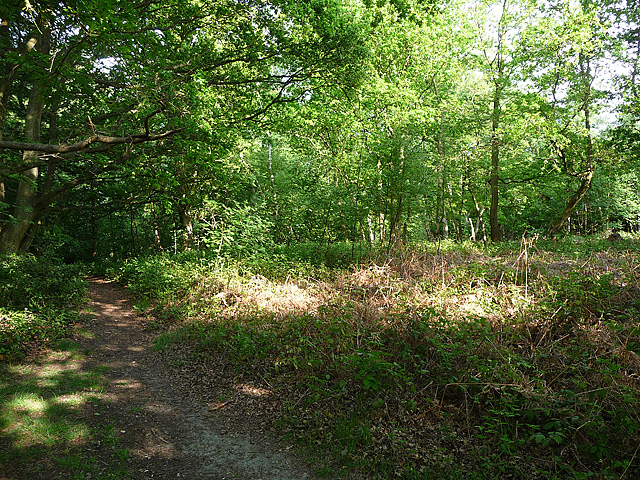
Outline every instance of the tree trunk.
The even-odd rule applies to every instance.
[[[156,246],[160,252],[164,253],[164,249],[162,245],[159,233],[157,218],[155,209],[154,202],[151,202],[150,205],[152,216],[152,220],[153,234]]]
[[[591,186],[595,169],[594,162],[593,141],[591,135],[590,115],[591,87],[592,79],[589,60],[581,57],[580,67],[585,89],[584,106],[584,125],[586,133],[586,149],[584,159],[587,167],[580,186],[573,196],[569,200],[564,210],[558,218],[552,222],[551,226],[548,233],[550,237],[555,237],[561,230],[565,224],[570,218],[574,210],[577,205],[587,193]]]
[[[36,206],[37,194],[37,183],[39,175],[39,167],[33,167],[23,172],[19,180],[16,200],[12,212],[12,220],[5,221],[0,230],[0,252],[11,253],[25,252],[29,249],[39,222],[44,212]],[[37,83],[32,89],[25,117],[25,137],[28,141],[35,142],[39,140],[43,112],[44,108],[45,86]],[[42,33],[38,47],[38,54],[47,55],[49,51],[50,31],[47,25],[42,25]],[[23,164],[29,164],[37,160],[38,152],[34,151],[23,151]]]
[[[3,138],[4,122],[6,118],[9,93],[10,88],[16,73],[16,65],[8,61],[4,57],[5,70],[1,79],[0,77],[0,142]],[[11,42],[9,36],[9,24],[6,19],[2,19],[0,23],[0,52],[5,55],[11,50]],[[5,182],[5,178],[0,176],[0,221],[6,220],[3,210],[3,203],[6,202]]]
[[[500,101],[501,89],[498,83],[496,84],[494,93],[492,119],[491,152],[491,166],[492,164],[490,179],[491,198],[490,213],[490,233],[492,242],[497,242],[501,240],[501,233],[498,220],[499,192],[499,171],[500,145],[498,133],[500,110]]]
[[[402,244],[402,238],[401,233],[397,233],[401,231],[400,224],[402,213],[402,204],[403,198],[402,194],[399,194],[395,207],[395,212],[391,213],[390,217],[389,234],[387,249],[387,255],[391,251],[392,247]]]
[[[437,233],[440,238],[447,239],[449,235],[449,224],[447,216],[446,201],[445,167],[444,131],[444,113],[441,111],[440,118],[440,129],[437,138],[437,151],[439,159],[438,172],[438,187],[436,212],[437,211],[436,217],[438,222],[437,227]]]
[[[178,214],[182,231],[183,248],[188,251],[193,245],[194,236],[193,235],[193,216],[191,208],[189,192],[189,186],[184,182],[177,187],[177,202]],[[193,181],[196,181],[194,177]]]
[[[372,245],[376,243],[376,237],[374,229],[372,223],[370,214],[368,214],[367,217],[367,222],[369,233],[369,240]]]
[[[559,233],[573,212],[576,206],[582,199],[588,191],[591,185],[594,173],[594,169],[588,171],[576,193],[571,197],[567,203],[567,205],[562,213],[552,224],[549,230],[549,236],[553,237]]]
[[[180,221],[183,231],[183,246],[187,251],[192,247],[193,243],[193,217],[191,213],[191,210],[188,205],[179,204],[179,213]]]
[[[391,205],[394,211],[389,211],[389,235],[387,252],[390,252],[392,247],[400,246],[403,242],[402,214],[404,206],[402,201],[405,201],[403,187],[405,185],[406,163],[403,143],[400,145],[398,156],[399,180],[395,181],[395,185],[391,186],[391,181],[388,183],[395,193],[394,197],[397,199],[395,205],[391,201]],[[389,165],[390,172],[393,167],[393,160],[395,154],[390,158]]]
[[[485,210],[485,207],[480,208],[475,195],[469,186],[468,189],[473,202],[477,216],[476,225],[475,231],[478,232],[480,231],[480,226],[482,229],[482,242],[487,246],[487,240],[485,223],[483,215]]]

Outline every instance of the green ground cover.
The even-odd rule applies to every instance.
[[[104,382],[101,369],[84,369],[82,365],[86,354],[73,342],[67,340],[72,325],[80,321],[79,308],[85,301],[86,289],[82,268],[27,256],[0,256],[0,477],[15,478],[59,478],[83,480],[88,478],[110,480],[129,478],[126,467],[129,451],[121,447],[112,426],[106,418],[99,422],[88,421],[87,417],[98,413],[105,405],[101,396]],[[110,446],[99,453],[89,454],[85,445],[103,443]]]
[[[569,238],[555,244],[529,241],[482,249],[475,246],[442,244],[397,252],[392,256],[365,260],[347,267],[331,268],[282,256],[230,262],[197,254],[134,260],[111,269],[112,274],[139,294],[139,310],[152,312],[163,331],[156,347],[168,350],[177,345],[206,360],[224,354],[243,373],[265,379],[289,401],[281,404],[279,424],[282,434],[304,445],[314,461],[331,458],[323,468],[326,473],[359,472],[373,478],[633,478],[638,475],[640,336],[639,313],[638,246],[632,239],[613,243],[601,238]]]
[[[175,256],[157,256],[98,267],[131,288],[137,297],[136,309],[151,316],[160,335],[155,347],[210,362],[222,355],[243,375],[267,382],[280,399],[276,423],[282,435],[300,445],[321,474],[340,477],[353,473],[370,478],[523,478],[635,478],[640,474],[638,452],[640,443],[639,394],[640,350],[638,244],[630,238],[613,243],[599,238],[568,238],[555,244],[540,242],[504,244],[483,249],[473,245],[442,244],[399,251],[390,256],[362,258],[349,265],[349,249],[335,250],[328,268],[322,258],[290,251],[267,257],[231,261],[193,252]],[[110,434],[82,421],[82,410],[99,402],[101,372],[63,373],[65,363],[81,361],[83,353],[64,339],[74,308],[84,296],[81,268],[41,263],[32,258],[8,257],[2,265],[3,285],[3,358],[0,380],[2,464],[45,467],[52,460],[72,478],[126,478],[126,450],[114,445],[109,458],[80,459],[78,445]],[[37,273],[23,278],[12,275],[20,261]],[[115,477],[102,477],[106,461]],[[49,350],[38,356],[32,352],[49,344]]]

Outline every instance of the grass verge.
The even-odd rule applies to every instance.
[[[0,363],[19,360],[65,337],[71,324],[78,320],[78,308],[82,303],[86,294],[86,283],[83,278],[82,269],[77,266],[67,265],[48,259],[37,259],[32,256],[0,255]]]
[[[0,477],[19,479],[39,478],[86,479],[122,479],[129,478],[126,466],[129,451],[119,447],[119,440],[110,425],[102,425],[92,419],[105,405],[101,396],[103,385],[102,372],[98,369],[86,371],[81,368],[83,355],[72,342],[62,341],[55,348],[40,356],[38,360],[27,363],[4,364],[0,366]],[[109,448],[98,449],[93,447],[102,443],[107,444]]]
[[[109,425],[103,425],[91,418],[105,406],[101,395],[104,384],[101,369],[87,370],[83,368],[84,355],[74,343],[66,340],[72,325],[78,321],[78,308],[85,298],[86,287],[81,268],[27,256],[0,256],[0,477],[16,479],[129,479],[126,467],[128,450],[120,447],[118,438]],[[92,448],[97,444],[107,444],[108,448]]]

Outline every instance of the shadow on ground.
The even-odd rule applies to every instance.
[[[166,358],[152,349],[153,335],[144,328],[144,320],[137,316],[124,290],[101,279],[90,279],[90,301],[82,324],[77,328],[73,341],[67,341],[35,362],[0,366],[0,480],[69,479],[151,479],[264,479],[275,480],[313,478],[308,470],[267,438],[260,441],[219,421],[206,405],[186,393],[174,370],[165,367]]]

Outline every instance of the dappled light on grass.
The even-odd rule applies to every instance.
[[[57,403],[66,406],[76,408],[82,407],[87,401],[95,401],[96,397],[92,395],[88,398],[82,393],[75,393],[71,394],[67,394],[61,395],[57,398]]]
[[[1,365],[0,372],[0,455],[1,476],[6,475],[10,478],[67,478],[129,478],[123,463],[129,455],[127,450],[114,448],[120,443],[115,434],[106,430],[108,419],[100,414],[114,399],[105,394],[104,367],[89,364],[86,357],[78,351],[78,345],[66,340],[59,345],[65,349],[45,351],[37,360],[20,364]]]
[[[284,316],[295,313],[314,311],[320,305],[322,300],[314,292],[290,282],[272,282],[263,277],[259,278],[254,277],[247,284],[243,285],[238,289],[243,303],[250,305],[254,305],[257,309],[269,312],[277,316]]]
[[[27,365],[7,366],[3,375],[6,380],[0,391],[1,404],[0,411],[0,423],[3,427],[0,433],[4,437],[15,438],[13,448],[16,455],[21,456],[20,451],[26,448],[41,445],[54,447],[60,443],[81,443],[89,438],[89,427],[81,421],[70,421],[67,414],[79,411],[100,398],[100,380],[93,372],[83,372],[81,364],[68,352],[52,352],[49,356],[44,358],[39,365]]]
[[[23,415],[33,418],[41,416],[47,408],[48,404],[49,403],[35,394],[24,393],[22,394],[17,394],[7,400],[4,407],[9,410],[15,415]]]

